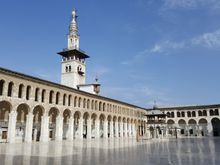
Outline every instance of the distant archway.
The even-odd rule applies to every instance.
[[[211,121],[213,129],[213,136],[220,136],[220,120],[217,118],[213,118]]]

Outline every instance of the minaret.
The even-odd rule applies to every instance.
[[[85,84],[86,74],[86,66],[85,59],[90,57],[86,55],[84,51],[80,50],[79,45],[79,38],[77,22],[77,14],[75,8],[72,12],[72,20],[69,27],[68,42],[67,48],[61,52],[57,53],[62,56],[62,60],[61,65],[62,66],[61,71],[61,84],[67,86],[78,89],[78,85],[83,85]]]
[[[72,12],[72,19],[71,23],[69,27],[68,42],[68,49],[77,49],[78,51],[79,47],[79,37],[77,23],[77,17],[75,8]]]

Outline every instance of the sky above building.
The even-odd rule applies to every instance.
[[[56,53],[67,47],[67,39],[68,27],[71,20],[71,12],[74,7],[78,10],[78,22],[80,37],[80,48],[87,52],[90,57],[87,61],[87,83],[93,82],[97,73],[102,87],[102,95],[141,106],[146,107],[151,107],[156,99],[158,106],[198,105],[199,104],[214,104],[220,102],[220,73],[220,0],[214,0],[115,0],[107,1],[99,0],[93,1],[77,0],[73,1],[69,0],[39,0],[35,1],[25,0],[9,0],[0,2],[0,66],[13,70],[59,83],[60,79],[61,65],[60,66],[61,58]]]

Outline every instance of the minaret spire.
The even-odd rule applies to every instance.
[[[75,7],[72,12],[72,20],[69,27],[68,42],[68,49],[75,49],[79,50],[79,36],[78,32],[77,19],[78,15],[77,17],[77,13]]]

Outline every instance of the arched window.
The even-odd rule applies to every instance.
[[[70,64],[69,66],[69,72],[71,72],[71,69],[72,71]]]
[[[171,118],[174,118],[174,112],[171,112]]]
[[[181,112],[181,116],[184,117],[185,117],[185,112]]]
[[[23,96],[24,85],[22,84],[19,85],[18,98],[22,98]]]
[[[29,100],[30,98],[31,87],[29,86],[27,86],[26,91],[26,100]]]
[[[94,107],[94,100],[92,100],[91,104],[91,108],[93,111]]]
[[[69,94],[68,101],[68,106],[71,106],[71,100],[72,96],[70,95]]]
[[[214,114],[214,112],[211,108],[210,112],[210,116],[213,116]]]
[[[169,111],[168,113],[167,111],[167,114],[166,114],[168,118],[171,116]]]
[[[195,111],[192,111],[192,117],[196,117],[196,115]]]
[[[187,117],[191,117],[191,112],[189,110],[187,113]]]
[[[68,72],[68,66],[66,66],[66,72]]]
[[[96,100],[95,102],[95,110],[99,109],[98,108],[98,104]]]
[[[39,88],[36,88],[35,91],[35,101],[38,101],[39,99]]]
[[[90,100],[88,98],[87,103],[87,109],[91,108],[90,107]]]
[[[214,114],[217,116],[219,115],[219,113],[218,109],[215,109],[214,113],[215,112]]]
[[[45,98],[45,92],[46,92],[44,88],[42,91],[41,98],[41,102],[44,102]]]
[[[105,103],[103,103],[103,110],[105,113],[105,107],[106,107]]]
[[[58,91],[56,94],[56,104],[59,104],[60,93]]]
[[[207,116],[207,111],[205,110],[203,110],[203,116]]]
[[[10,82],[8,85],[8,91],[7,95],[8,97],[12,97],[13,89],[13,84],[14,86],[13,82]]]
[[[3,96],[4,86],[5,81],[3,80],[1,80],[0,83],[0,97],[2,94]]]
[[[84,97],[83,102],[83,108],[86,108],[86,99]]]
[[[177,117],[181,117],[181,116],[180,112],[177,112]]]
[[[77,105],[77,97],[75,95],[74,100],[74,107],[78,106]]]
[[[52,104],[53,102],[53,98],[54,92],[52,91],[50,91],[49,96],[49,103]]]
[[[103,110],[102,109],[102,104],[103,103],[99,102],[99,111]]]
[[[202,111],[198,111],[198,116],[203,116]]]
[[[63,97],[63,105],[66,105],[66,94],[64,94]]]
[[[78,103],[78,107],[81,107],[81,98],[79,97]]]

